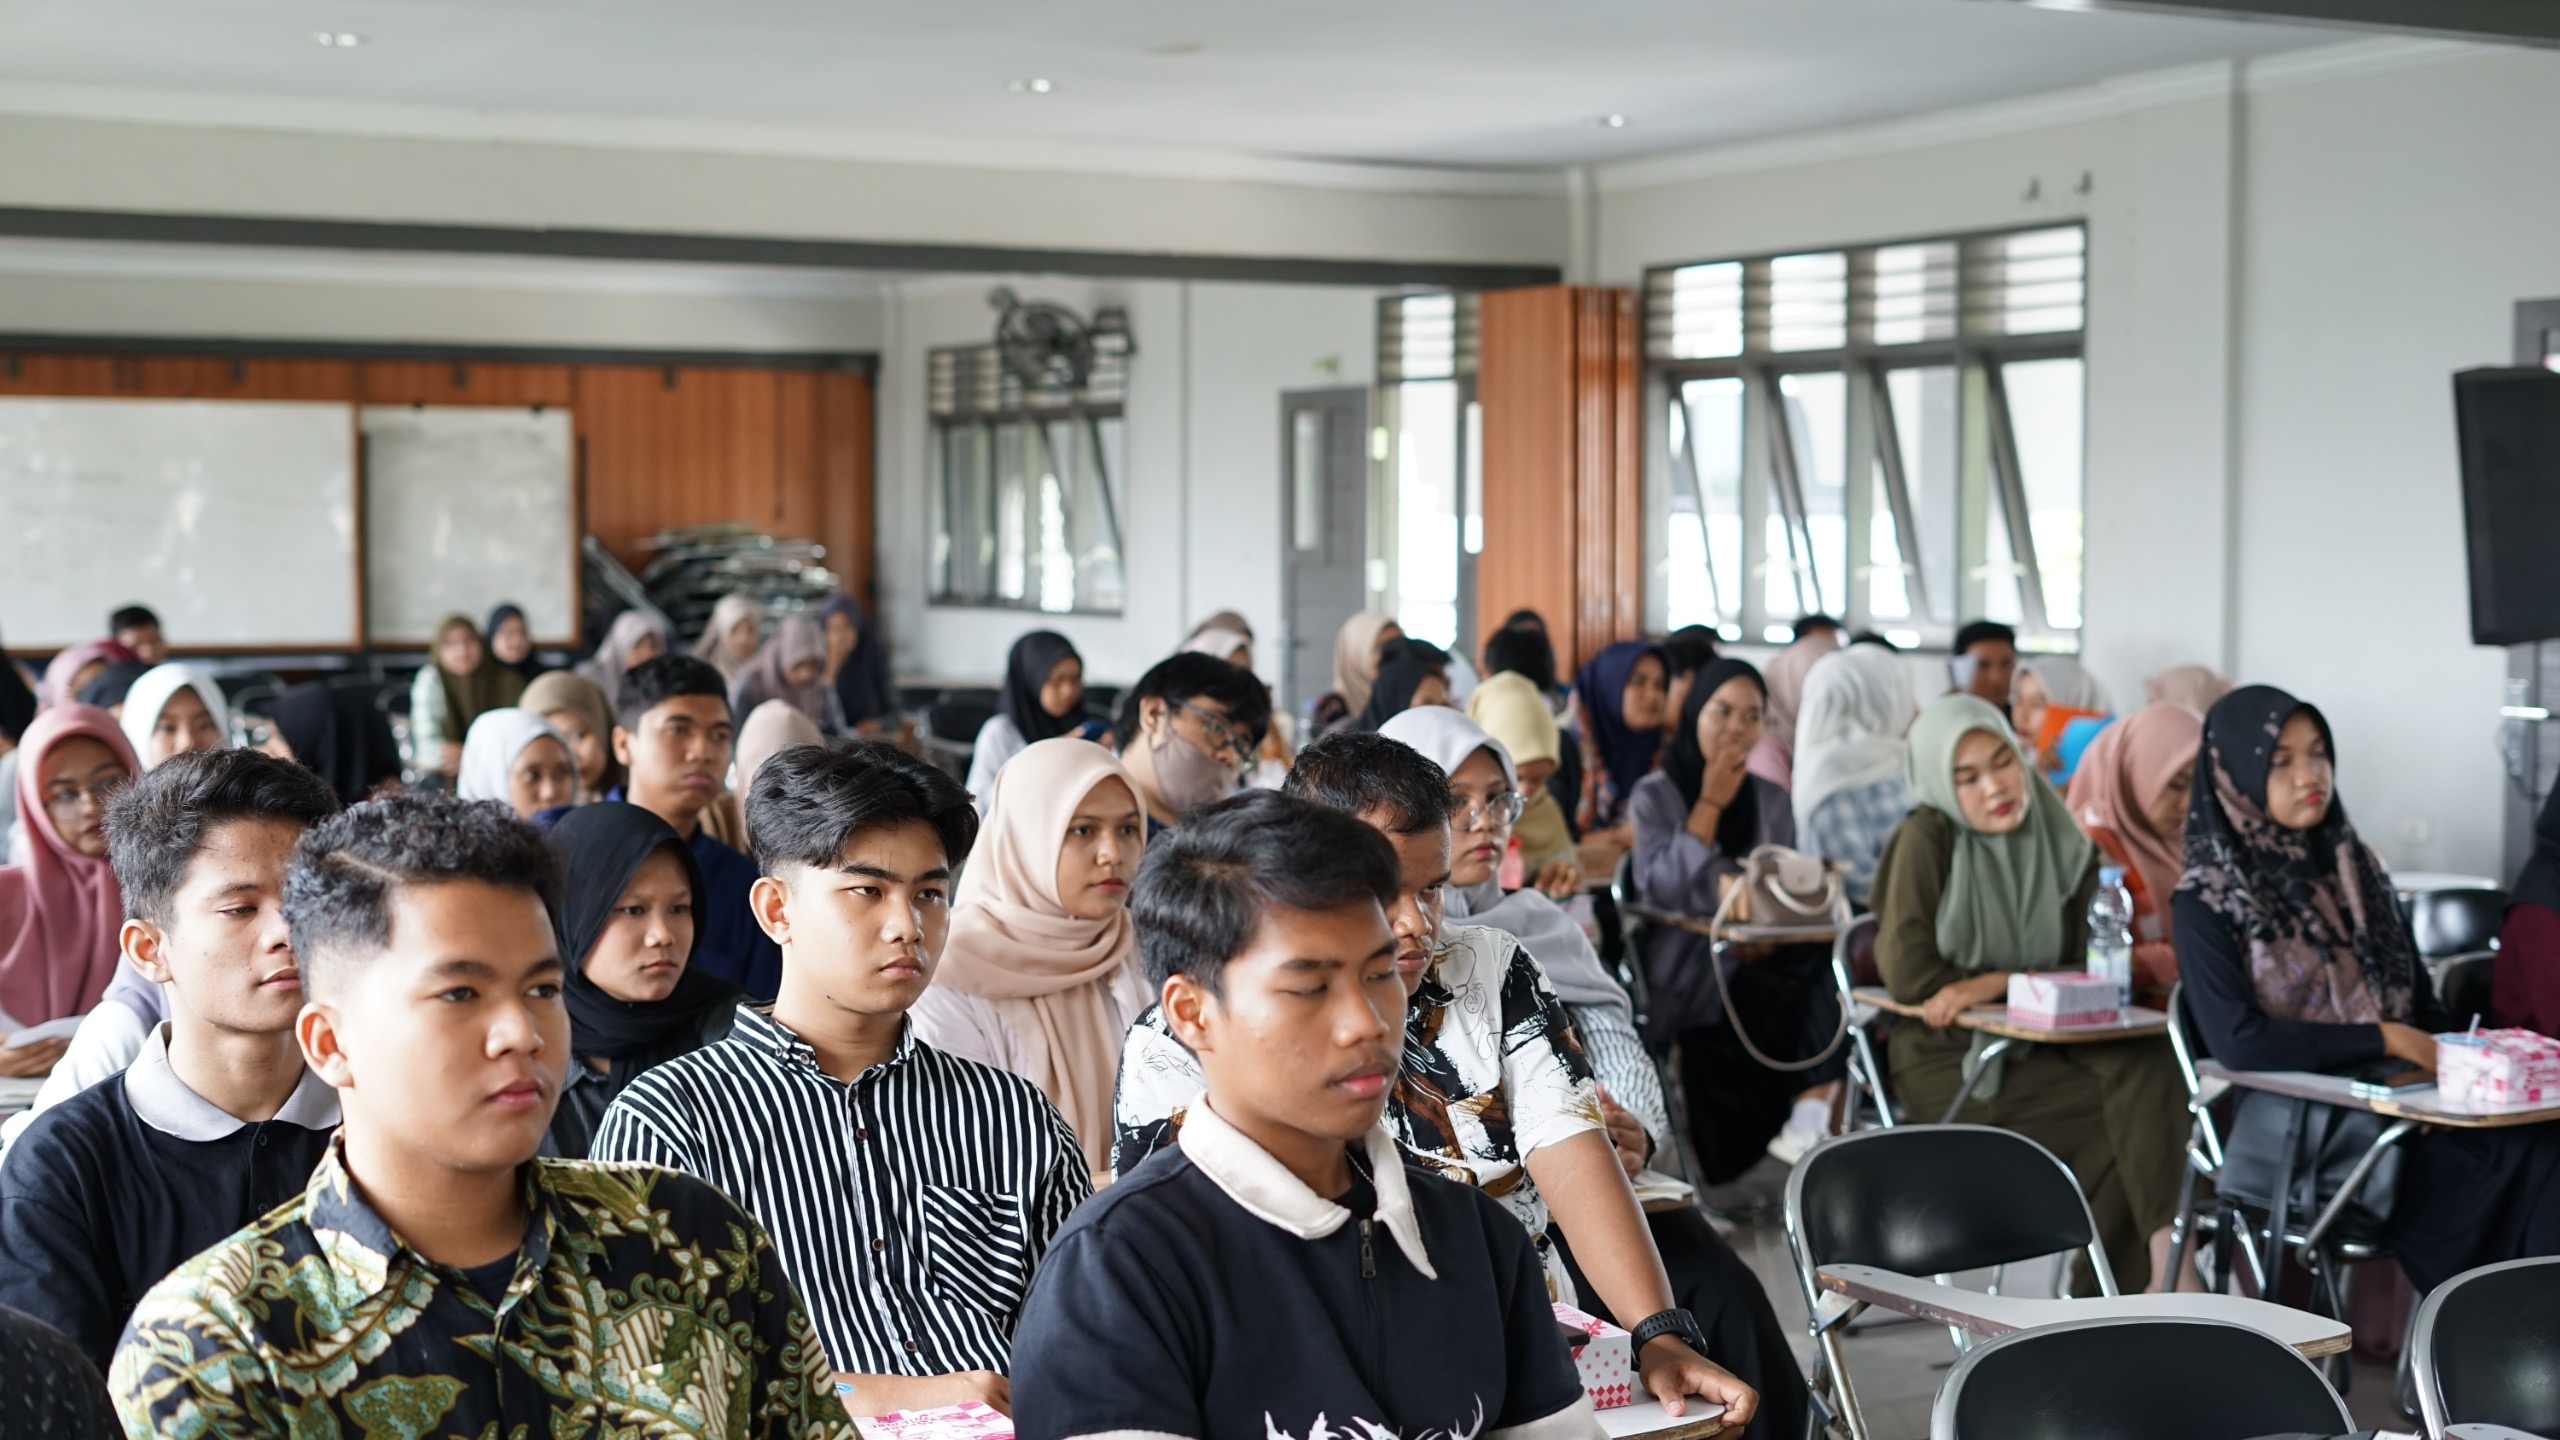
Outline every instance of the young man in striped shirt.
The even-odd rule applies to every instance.
[[[780,994],[770,1010],[742,1008],[730,1037],[637,1077],[603,1118],[591,1152],[596,1159],[651,1161],[702,1176],[735,1198],[771,1233],[857,1415],[980,1400],[1006,1410],[1013,1334],[1033,1272],[1065,1217],[1090,1193],[1090,1176],[1071,1128],[1030,1081],[920,1044],[905,1016],[930,981],[946,930],[952,875],[975,839],[977,818],[968,793],[940,771],[891,746],[869,742],[840,753],[809,745],[784,750],[759,770],[747,800],[748,827],[763,871],[751,897],[758,923],[783,949]]]

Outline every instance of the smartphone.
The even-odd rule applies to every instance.
[[[2435,1085],[2436,1077],[2432,1071],[2410,1067],[2371,1079],[2357,1080],[2351,1084],[2351,1094],[2358,1098],[2373,1099],[2387,1098]]]

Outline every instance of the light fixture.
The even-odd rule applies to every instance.
[[[1625,114],[1611,113],[1594,117],[1590,123],[1598,128],[1625,129],[1630,122]]]
[[[365,43],[365,36],[354,32],[338,31],[323,31],[312,34],[315,43],[325,48],[350,49],[358,47]]]
[[[1053,90],[1052,82],[1044,77],[1018,77],[1007,80],[1007,89],[1015,93],[1048,94]]]

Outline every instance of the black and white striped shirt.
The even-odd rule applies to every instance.
[[[709,1180],[765,1226],[835,1369],[867,1374],[927,1375],[979,1369],[1008,1372],[1012,1336],[1035,1268],[1070,1212],[1090,1194],[1090,1176],[1071,1128],[1036,1087],[1017,1076],[936,1050],[905,1030],[894,1056],[845,1083],[823,1072],[810,1048],[760,1007],[741,1007],[730,1037],[639,1075],[608,1109],[593,1140],[593,1159],[661,1164]]]

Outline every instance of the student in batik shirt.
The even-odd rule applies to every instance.
[[[344,1125],[300,1198],[185,1264],[143,1298],[117,1351],[108,1386],[128,1436],[553,1434],[561,1428],[760,1440],[851,1440],[809,1324],[760,1227],[702,1181],[649,1167],[535,1159],[571,1058],[563,969],[547,911],[557,898],[557,866],[538,834],[498,808],[435,795],[398,795],[352,808],[305,833],[287,875],[285,914],[310,995],[296,1029],[307,1063],[338,1092]]]

